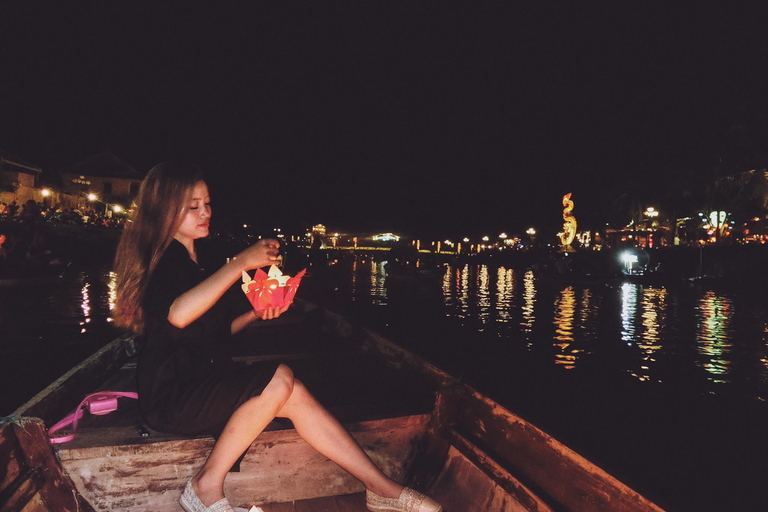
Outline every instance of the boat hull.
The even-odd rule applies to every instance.
[[[660,512],[661,508],[530,423],[440,369],[373,332],[341,316],[305,303],[295,305],[303,320],[299,338],[308,339],[307,332],[320,333],[323,341],[314,347],[300,346],[291,354],[243,355],[240,360],[247,363],[286,357],[299,367],[306,363],[323,368],[324,381],[348,369],[350,379],[332,386],[330,396],[349,395],[351,403],[331,402],[329,409],[336,414],[375,462],[391,477],[432,495],[449,510],[495,511]],[[44,436],[43,421],[16,417],[5,424],[37,426],[37,438],[29,449],[49,452],[54,461],[51,472],[58,472],[62,488],[73,490],[81,510],[141,511],[174,510],[185,482],[199,470],[215,441],[210,437],[187,438],[154,432],[143,424],[134,401],[106,418],[86,420],[74,441],[55,446],[56,457]],[[235,506],[320,500],[349,495],[350,510],[365,510],[361,495],[361,484],[329,460],[313,451],[289,425],[275,423],[259,436],[228,476],[224,489]],[[137,340],[126,338],[115,340],[16,412],[39,416],[50,426],[77,403],[82,394],[132,381]],[[2,438],[2,451],[14,443]],[[0,496],[6,497],[8,484],[0,489]],[[281,506],[265,510],[295,510]],[[260,329],[260,344],[263,348],[264,331]],[[110,373],[118,375],[112,380],[103,378]],[[279,328],[290,331],[290,324]]]

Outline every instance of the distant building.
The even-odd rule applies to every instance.
[[[143,176],[127,163],[110,152],[105,151],[80,162],[58,170],[62,178],[62,185],[65,193],[79,195],[84,204],[89,194],[95,195],[99,201],[105,203],[120,204],[127,208],[137,195]]]
[[[20,206],[31,199],[37,202],[41,201],[40,192],[36,188],[42,169],[19,158],[0,150],[0,201],[10,204],[14,201]]]

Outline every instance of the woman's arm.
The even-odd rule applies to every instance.
[[[277,259],[279,242],[271,239],[264,239],[249,247],[235,257],[213,274],[202,282],[176,298],[170,308],[168,315],[168,321],[177,328],[184,328],[208,311],[241,276],[243,271],[262,267],[274,263]]]

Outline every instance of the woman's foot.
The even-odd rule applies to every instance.
[[[203,503],[209,505],[214,503],[224,498],[223,487],[223,479],[217,479],[204,469],[199,472],[191,479],[194,491]]]
[[[378,495],[369,490],[366,491],[366,503],[368,510],[376,512],[443,512],[443,507],[429,497],[410,488],[404,488],[402,492],[398,498],[386,498]]]
[[[183,509],[187,512],[234,512],[234,510],[226,498],[223,498],[206,507],[193,488],[192,479],[187,484],[180,498],[180,503]]]

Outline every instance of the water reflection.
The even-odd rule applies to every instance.
[[[371,275],[370,279],[371,285],[371,295],[373,299],[373,304],[378,305],[387,305],[387,289],[385,285],[386,275],[385,266],[387,261],[375,261],[372,257],[370,260],[370,269]]]
[[[546,353],[549,364],[564,370],[580,368],[590,361],[614,370],[621,369],[640,382],[661,382],[666,378],[677,376],[693,363],[706,371],[707,381],[719,383],[731,382],[733,378],[734,303],[731,297],[706,290],[654,287],[633,283],[593,286],[569,286],[538,281],[532,271],[463,263],[458,265],[449,264],[441,280],[423,286],[431,286],[442,295],[442,318],[456,319],[463,328],[494,335],[514,347],[516,343],[534,358]],[[358,258],[352,264],[352,298],[363,299],[376,306],[388,304],[384,263]],[[748,363],[753,375],[749,385],[765,388],[768,383],[768,326],[763,308],[756,304],[750,309],[751,318],[759,318],[752,339],[763,339],[759,354]],[[768,392],[758,391],[757,396],[768,396]],[[751,377],[739,375],[745,383]]]
[[[351,264],[344,262],[334,264],[334,271],[341,275],[345,276],[351,286],[351,301],[353,302],[361,300],[368,301],[372,304],[379,306],[385,306],[388,302],[387,297],[386,276],[387,276],[385,267],[387,260],[378,261],[374,258],[353,258]]]
[[[490,281],[489,276],[489,270],[487,265],[481,265],[477,277],[476,302],[478,309],[477,316],[483,326],[488,323],[491,313],[491,294],[489,290]],[[484,327],[480,329],[480,332],[484,331]]]
[[[555,333],[553,346],[559,348],[559,352],[555,352],[555,364],[560,365],[567,369],[574,369],[576,363],[577,355],[580,351],[570,346],[574,343],[574,319],[576,307],[576,296],[574,287],[570,286],[561,291],[560,295],[554,303],[555,314],[554,315]]]
[[[534,313],[534,308],[536,300],[536,289],[534,281],[534,274],[532,270],[528,270],[525,274],[523,280],[523,302],[521,307],[522,319],[520,323],[527,340],[529,348],[532,344],[532,339],[531,334],[533,330],[535,318]]]
[[[763,356],[760,360],[763,365],[765,370],[768,370],[768,323],[764,323],[762,340],[765,351]]]
[[[108,308],[110,312],[115,310],[115,306],[116,300],[116,281],[117,275],[113,270],[108,273],[109,278],[108,285],[109,292],[108,293]],[[111,316],[106,318],[107,322],[111,322],[113,320]]]
[[[504,323],[508,322],[513,318],[511,313],[515,289],[514,283],[514,274],[512,269],[507,269],[501,267],[497,269],[496,290],[496,309],[498,313],[498,321]]]
[[[622,306],[621,311],[622,328],[621,333],[621,339],[629,344],[635,342],[635,323],[637,310],[638,290],[639,285],[631,283],[624,283],[621,288],[621,302]]]
[[[90,302],[90,298],[89,291],[90,283],[85,283],[81,291],[82,298],[81,307],[83,314],[83,321],[80,322],[80,325],[83,326],[90,321],[90,309],[91,311]],[[81,329],[81,333],[86,332],[85,326]]]
[[[728,358],[731,347],[732,334],[731,329],[731,318],[733,314],[733,301],[728,297],[717,295],[712,291],[708,291],[701,299],[696,307],[699,328],[697,335],[697,342],[699,354],[705,358],[699,364],[711,375],[707,378],[714,383],[728,383],[726,377],[729,372],[730,362]]]
[[[0,295],[0,329],[8,339],[13,341],[16,345],[44,340],[52,333],[56,343],[80,343],[82,339],[97,336],[104,331],[105,324],[111,322],[111,311],[114,307],[115,287],[115,274],[107,269],[100,268],[85,270],[73,270],[60,279],[48,285],[4,290]]]
[[[629,373],[641,381],[650,381],[652,377],[653,365],[657,362],[656,353],[662,348],[661,341],[661,331],[665,323],[667,305],[666,301],[667,291],[663,288],[646,288],[642,290],[641,311],[641,335],[635,340],[639,351],[638,370]]]

